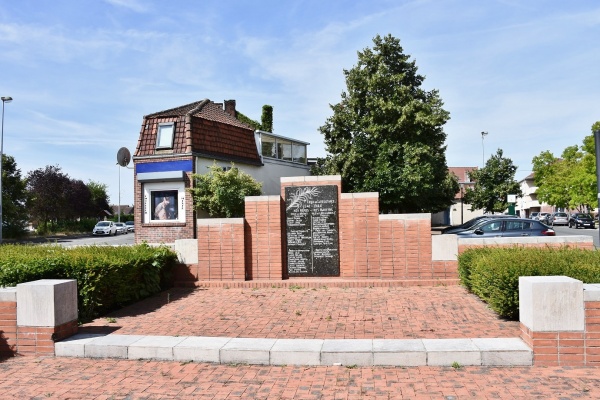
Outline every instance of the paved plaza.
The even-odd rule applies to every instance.
[[[17,357],[0,361],[0,392],[2,398],[69,399],[379,399],[600,399],[600,373],[595,367],[485,367],[479,366],[429,367],[294,366],[290,365],[271,366],[142,360],[95,359],[62,357]],[[519,336],[518,322],[499,319],[477,298],[458,286],[369,288],[323,287],[316,288],[232,288],[174,289],[83,325],[80,332],[116,335],[224,336],[236,338],[311,339],[432,339],[457,338],[510,338]]]

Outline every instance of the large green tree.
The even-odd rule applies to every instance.
[[[29,212],[33,221],[38,223],[42,227],[46,227],[49,223],[54,223],[64,218],[68,204],[65,195],[68,191],[70,180],[67,174],[64,174],[59,166],[47,166],[30,172],[27,174],[27,189],[29,193]]]
[[[27,200],[26,181],[22,178],[20,169],[18,169],[14,157],[4,154],[2,154],[2,163],[2,220],[3,226],[2,231],[3,237],[18,237],[24,233],[28,217],[27,212]]]
[[[436,90],[426,91],[421,86],[425,78],[418,74],[416,63],[404,54],[399,40],[390,35],[383,37],[377,36],[373,40],[373,48],[367,48],[358,53],[358,63],[349,70],[344,70],[347,92],[342,93],[340,102],[331,106],[333,114],[320,129],[329,155],[313,172],[323,174],[340,174],[345,192],[379,192],[381,212],[435,212],[443,210],[451,204],[459,188],[456,178],[449,173],[446,162],[444,141],[447,137],[442,128],[449,118],[449,113],[442,108],[443,103]]]
[[[593,135],[589,135],[584,138],[581,146],[573,145],[564,149],[560,157],[555,157],[550,151],[544,151],[532,159],[535,183],[538,188],[537,193],[538,200],[557,207],[585,211],[595,208],[597,204],[597,190],[595,144]],[[600,122],[596,122],[592,127],[592,131],[600,128]]]
[[[87,186],[91,194],[91,204],[92,211],[95,216],[99,215],[105,210],[110,210],[109,201],[109,197],[107,193],[107,185],[97,182],[90,180],[86,186]]]
[[[464,202],[471,205],[471,209],[482,209],[486,212],[504,212],[508,207],[507,195],[512,194],[522,197],[522,192],[519,184],[514,178],[517,168],[513,163],[511,159],[504,157],[502,149],[498,149],[495,155],[490,157],[483,168],[478,170],[473,170],[469,173],[471,180],[475,182],[473,189],[467,188],[464,198]]]

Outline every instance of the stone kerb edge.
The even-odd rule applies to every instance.
[[[263,365],[352,365],[370,366],[374,365],[397,366],[450,366],[456,363],[463,365],[532,365],[532,351],[520,338],[446,339],[267,339],[212,337],[192,337],[117,335],[100,336],[80,334],[55,344],[56,356],[68,357],[150,359],[222,363],[243,363]]]

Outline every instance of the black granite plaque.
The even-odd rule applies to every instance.
[[[298,186],[285,188],[287,251],[287,257],[288,275],[292,277],[317,276],[339,276],[338,192],[337,185],[325,185],[323,186]]]

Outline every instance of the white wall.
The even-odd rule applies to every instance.
[[[263,195],[280,195],[280,177],[310,176],[310,166],[272,159],[263,158],[264,166],[249,165],[241,163],[234,163],[236,167],[252,176],[256,180],[262,183],[262,189]],[[209,168],[215,161],[214,159],[197,158],[197,169],[196,173],[200,174],[204,174],[208,172]],[[221,167],[231,167],[231,162],[217,160],[216,164]]]

